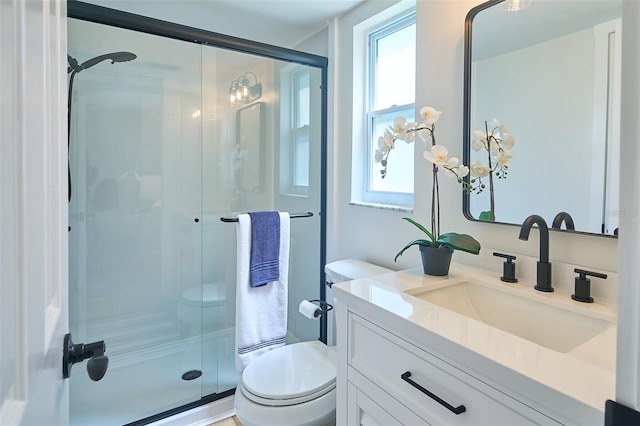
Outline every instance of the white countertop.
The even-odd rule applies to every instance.
[[[390,273],[372,278],[360,279],[334,285],[333,296],[341,303],[347,304],[372,305],[420,327],[427,334],[433,333],[476,354],[486,358],[510,370],[602,412],[606,399],[615,399],[616,308],[596,302],[589,304],[577,302],[571,299],[571,294],[560,290],[550,293],[535,291],[533,283],[521,282],[514,284],[505,283],[485,271],[462,265],[452,265],[449,277],[425,276],[420,268]],[[611,327],[568,352],[560,353],[411,295],[416,289],[434,286],[446,279],[461,279],[475,274],[480,275],[495,286],[506,286],[521,292],[528,298],[542,297],[563,308],[577,312],[585,312],[592,316],[612,323]],[[531,317],[531,326],[536,327],[536,319]],[[414,331],[412,337],[418,337]]]

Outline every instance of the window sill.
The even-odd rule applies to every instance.
[[[351,201],[348,205],[357,206],[386,210],[407,213],[413,213],[414,211],[412,207],[400,206],[364,202],[355,201]]]

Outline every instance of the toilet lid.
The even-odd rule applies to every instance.
[[[206,283],[202,287],[198,286],[190,288],[184,291],[182,295],[183,303],[187,304],[200,306],[205,305],[212,305],[216,306],[225,304],[225,288],[224,283]]]
[[[242,387],[258,398],[247,395],[250,399],[257,400],[295,400],[295,404],[319,397],[335,387],[336,375],[336,352],[317,340],[288,345],[275,349],[263,354],[250,363],[244,370],[242,374]]]

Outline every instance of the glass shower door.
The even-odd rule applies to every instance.
[[[72,189],[70,208],[70,328],[75,342],[105,341],[110,364],[105,376],[100,382],[90,382],[83,365],[74,366],[70,375],[71,424],[125,424],[200,399],[202,390],[202,308],[196,301],[202,296],[201,177],[201,46],[145,34],[71,19],[69,23],[69,55],[82,66],[75,71],[71,96],[70,156]],[[102,60],[101,55],[123,52],[135,55],[135,59],[124,62]]]
[[[236,225],[219,220],[249,211],[272,210],[314,214],[291,221],[287,343],[318,339],[319,323],[297,313],[301,299],[319,299],[323,258],[322,83],[322,68],[78,20],[70,18],[68,43],[73,81],[70,138],[72,197],[70,204],[70,321],[74,342],[106,341],[110,367],[102,381],[91,383],[82,365],[72,368],[70,391],[72,425],[105,425],[130,423],[194,402],[207,402],[228,394],[238,383],[235,355]],[[242,78],[250,78],[251,97],[232,103],[230,88]]]
[[[322,219],[318,212],[322,211],[321,70],[310,66],[212,47],[204,45],[202,55],[203,75],[203,147],[202,164],[203,186],[203,283],[221,283],[226,289],[226,309],[218,311],[218,357],[204,357],[205,369],[212,360],[217,363],[218,380],[216,384],[204,381],[205,390],[218,393],[232,382],[234,387],[238,379],[234,364],[236,260],[236,227],[234,223],[221,222],[220,218],[252,211],[277,210],[292,213],[314,213],[311,217],[292,219],[290,225],[290,243],[287,326],[287,343],[319,339],[319,323],[303,316],[297,311],[301,300],[319,299],[322,266]],[[239,96],[230,97],[234,82],[247,80],[254,96],[238,102]]]

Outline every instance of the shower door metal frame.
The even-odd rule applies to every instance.
[[[320,244],[320,271],[318,271],[320,289],[320,300],[326,301],[326,292],[324,266],[326,262],[326,252],[327,158],[327,117],[328,97],[327,92],[328,70],[328,59],[325,57],[295,50],[240,38],[170,22],[74,0],[69,0],[67,4],[67,17],[188,42],[240,52],[277,60],[292,62],[321,69],[321,106],[320,141],[321,145],[320,212],[316,213],[320,216],[321,235]],[[137,421],[131,424],[147,424],[232,395],[235,389],[221,393],[204,396],[199,400],[165,412]],[[320,320],[319,340],[326,343],[327,339],[327,318],[323,315]]]

